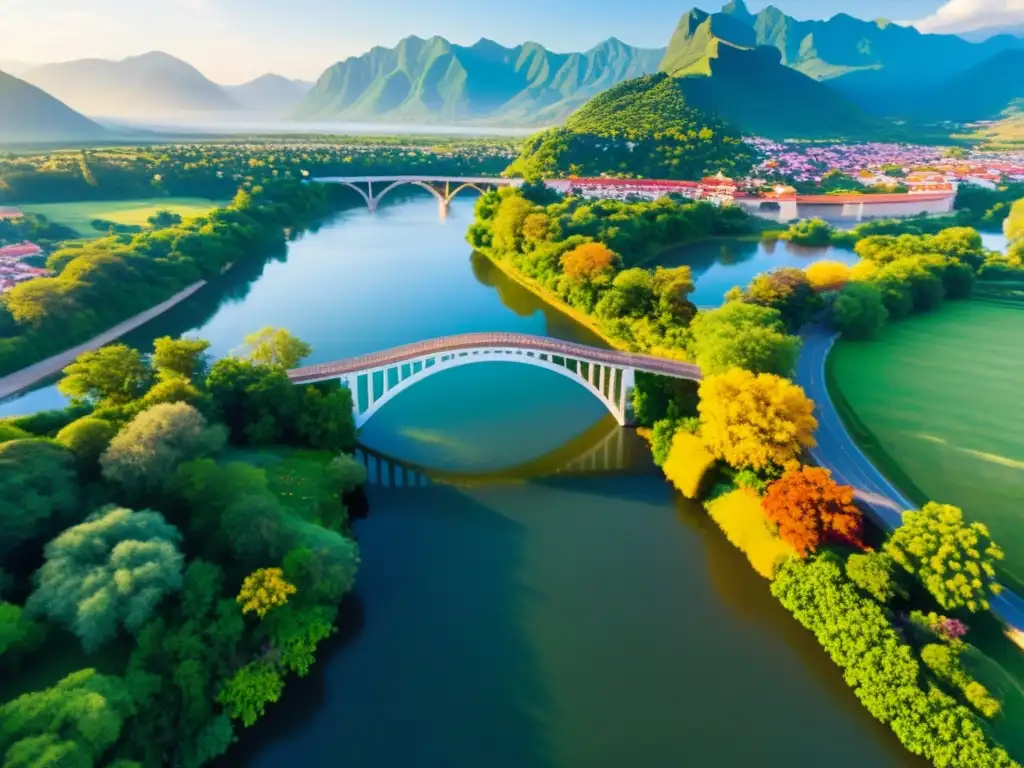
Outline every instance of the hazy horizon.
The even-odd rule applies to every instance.
[[[558,52],[583,51],[612,36],[637,47],[663,48],[680,16],[690,5],[668,0],[651,0],[642,14],[613,0],[575,0],[557,5],[535,0],[523,0],[502,10],[466,0],[447,0],[442,4],[428,4],[411,0],[390,0],[382,6],[359,6],[352,0],[298,0],[286,9],[269,0],[157,0],[145,5],[123,0],[94,0],[87,9],[70,0],[0,0],[5,26],[5,45],[1,61],[35,65],[89,58],[118,60],[158,50],[188,62],[210,79],[222,85],[238,85],[269,73],[302,80],[316,80],[327,67],[348,57],[361,55],[375,46],[393,47],[398,41],[413,34],[426,39],[436,34],[466,46],[484,37],[511,47],[531,40]],[[885,17],[900,23],[912,23],[925,32],[962,32],[1024,23],[1024,0],[801,0],[779,0],[774,4],[796,18],[827,18],[841,12],[866,19]],[[753,13],[771,3],[767,0],[748,0],[747,5]],[[708,12],[718,10],[724,0],[695,4]]]

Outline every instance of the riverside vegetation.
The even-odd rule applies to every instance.
[[[319,643],[332,634],[340,600],[351,589],[359,559],[350,531],[348,510],[361,502],[365,470],[348,454],[355,442],[350,393],[336,385],[293,386],[284,371],[310,353],[310,347],[281,330],[265,329],[247,339],[247,350],[209,365],[204,340],[161,338],[150,357],[120,344],[84,354],[66,369],[60,388],[74,399],[69,408],[0,422],[0,520],[6,533],[0,552],[0,666],[16,690],[30,690],[0,706],[0,752],[6,765],[198,766],[223,753],[233,741],[236,724],[251,726],[281,694],[287,676],[307,674]],[[78,658],[83,668],[65,675],[61,659]]]
[[[819,640],[865,707],[895,733],[908,750],[944,768],[1019,765],[994,740],[988,720],[1000,715],[1001,702],[968,670],[965,616],[989,609],[988,596],[999,591],[994,568],[1003,555],[983,524],[968,522],[959,508],[933,503],[905,515],[905,525],[887,536],[871,527],[853,501],[853,489],[837,485],[826,470],[800,464],[800,456],[813,444],[814,404],[789,380],[800,344],[793,332],[816,317],[849,335],[871,335],[888,319],[931,309],[944,299],[967,298],[990,258],[972,229],[949,229],[936,235],[870,236],[857,243],[863,260],[852,268],[821,262],[812,270],[783,269],[758,276],[747,288],[734,291],[720,309],[698,312],[685,298],[693,288],[687,267],[648,270],[633,266],[644,249],[666,242],[666,230],[676,239],[710,234],[722,215],[730,228],[744,226],[736,213],[705,212],[700,205],[669,200],[647,203],[546,199],[529,187],[485,194],[468,237],[472,244],[504,268],[522,276],[554,302],[588,316],[617,347],[690,359],[702,367],[705,377],[698,387],[639,376],[633,403],[636,420],[651,429],[653,455],[675,487],[687,497],[705,500],[710,515],[771,585],[773,595]],[[1007,230],[1016,234],[1016,215]]]

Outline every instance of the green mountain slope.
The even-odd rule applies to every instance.
[[[71,109],[37,87],[0,71],[0,142],[43,142],[100,138],[107,134],[105,129]]]
[[[955,35],[924,34],[912,27],[904,27],[885,20],[862,20],[841,12],[827,20],[797,20],[771,5],[752,15],[742,0],[733,0],[722,9],[722,13],[754,28],[757,45],[776,47],[782,55],[782,63],[817,79],[839,78],[850,73],[862,73],[852,81],[852,85],[868,83],[931,82],[937,84],[1007,48],[1024,47],[1024,41],[1010,36],[1001,36],[976,43]]]
[[[889,125],[865,112],[829,86],[782,64],[782,52],[770,46],[755,47],[755,31],[737,17],[722,13],[710,15],[699,11],[691,11],[684,15],[670,43],[660,68],[677,79],[688,104],[725,120],[746,133],[779,138],[880,138],[893,131]],[[737,0],[729,6],[735,11],[743,5]]]
[[[745,172],[753,162],[753,153],[734,128],[688,103],[682,84],[683,80],[658,73],[622,83],[597,96],[568,118],[564,127],[546,131],[531,138],[520,155],[507,170],[508,174],[531,178],[573,175],[592,176],[607,174],[647,177],[692,179],[720,171],[733,174]]]
[[[656,70],[664,51],[635,48],[613,38],[584,53],[557,54],[533,42],[509,49],[487,39],[470,46],[457,46],[438,36],[426,40],[409,36],[392,49],[377,47],[365,54],[337,63],[324,72],[293,115],[300,120],[385,120],[399,122],[499,121],[532,124],[555,123],[592,96],[619,82]]]
[[[1024,49],[1011,49],[997,54],[946,82],[934,90],[924,91],[908,91],[903,103],[908,114],[919,117],[966,122],[999,118],[1010,113],[1020,111],[1024,95]]]
[[[239,107],[222,87],[210,81],[190,65],[164,53],[153,52],[119,61],[88,59],[41,66],[26,73],[25,79],[81,112],[90,115],[131,118],[172,117],[236,111]]]

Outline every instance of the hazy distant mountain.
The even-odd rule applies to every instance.
[[[967,122],[996,119],[1022,110],[1024,103],[1024,48],[1003,51],[961,73],[934,89],[919,91],[908,91],[902,101],[907,115],[923,118]]]
[[[43,142],[100,138],[106,134],[105,129],[68,107],[38,88],[13,76],[0,72],[0,142]]]
[[[470,46],[455,45],[438,36],[426,40],[414,36],[404,39],[394,48],[375,47],[365,54],[342,61],[327,69],[295,111],[296,118],[315,120],[334,119],[412,122],[500,121],[534,125],[557,122],[592,96],[624,80],[655,71],[664,51],[660,49],[640,49],[612,38],[583,53],[558,54],[532,42],[509,49],[485,38]]]
[[[26,79],[84,114],[108,117],[138,118],[169,117],[231,112],[239,109],[238,105],[222,87],[210,81],[192,66],[167,54],[154,52],[118,61],[88,59],[40,66],[25,73]]]
[[[241,108],[269,116],[282,117],[291,113],[313,86],[313,83],[299,80],[291,80],[276,74],[266,74],[244,84],[224,87],[227,92]]]
[[[745,9],[741,0],[736,0],[725,7],[732,13],[710,14],[694,9],[683,15],[671,40],[661,65],[662,71],[676,78],[688,104],[725,120],[745,133],[780,138],[853,138],[880,137],[893,131],[893,127],[870,115],[830,86],[782,64],[782,53],[771,46],[756,46],[757,35],[742,14]]]
[[[970,31],[972,32],[960,33],[959,36],[971,42],[983,42],[1000,35],[1009,35],[1024,39],[1024,24],[1020,24],[1015,26],[1005,27],[991,27]]]
[[[836,87],[909,82],[941,82],[1009,47],[1024,47],[1024,40],[1006,36],[990,39],[982,43],[967,42],[962,36],[925,34],[912,27],[897,25],[883,19],[866,22],[842,12],[827,20],[796,20],[772,5],[752,15],[742,0],[733,0],[724,7],[722,12],[754,27],[757,45],[771,45],[782,53],[782,63],[817,79],[841,78]],[[857,73],[860,77],[847,80],[851,73]]]
[[[25,62],[13,60],[4,60],[0,59],[0,71],[13,76],[20,77],[25,73],[37,65],[30,64]]]

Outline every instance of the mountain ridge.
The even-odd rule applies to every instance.
[[[80,140],[101,138],[108,133],[103,127],[78,113],[41,89],[19,78],[0,71],[0,141],[21,143],[66,140]]]
[[[663,50],[632,47],[613,37],[582,53],[556,53],[533,41],[509,48],[484,38],[468,46],[456,45],[441,37],[422,38],[409,35],[392,48],[376,46],[364,54],[341,60],[327,69],[292,115],[298,119],[316,120],[333,119],[440,122],[455,121],[545,123],[560,120],[592,96],[621,81],[657,70]]]

